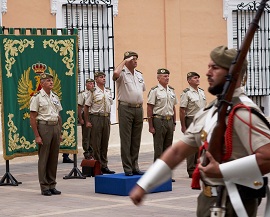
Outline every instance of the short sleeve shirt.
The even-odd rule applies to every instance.
[[[181,94],[180,99],[180,107],[182,108],[186,108],[186,116],[190,117],[194,117],[195,115],[198,111],[206,106],[206,99],[204,91],[200,88],[199,87],[197,92],[194,88],[193,88],[190,86]]]
[[[158,84],[157,86],[151,89],[148,95],[148,104],[154,105],[153,110],[153,114],[162,115],[162,116],[169,115],[173,116],[174,114],[174,107],[177,103],[177,99],[173,88],[169,86],[166,87],[168,88],[164,88],[162,85]]]
[[[88,96],[85,102],[85,105],[89,106],[89,110],[90,114],[93,113],[110,113],[111,109],[111,106],[113,102],[111,91],[109,88],[104,88],[104,91],[102,90],[97,86],[91,91],[90,91]]]
[[[78,105],[83,106],[84,106],[86,98],[88,97],[90,91],[86,89],[87,90],[81,91],[78,95]]]
[[[256,150],[264,145],[269,143],[269,139],[265,136],[254,130],[251,131],[251,143],[249,140],[250,128],[247,124],[243,123],[240,119],[235,117],[234,120],[232,140],[233,144],[232,154],[230,160],[238,159],[252,154]],[[185,133],[181,140],[185,143],[194,147],[199,147],[202,145],[201,136],[201,132],[205,127],[207,123],[205,123],[207,115],[210,109],[206,110],[201,110],[196,114],[192,123]],[[251,114],[252,125],[254,126],[266,134],[270,135],[270,130],[260,118],[256,114]],[[239,97],[243,104],[254,108],[259,109],[243,92],[240,87],[234,91],[234,97]],[[250,122],[250,116],[249,112],[245,109],[238,109],[236,112],[237,115],[248,123]],[[218,183],[222,183],[222,181],[218,179],[212,179],[206,178],[202,173],[202,176],[205,182],[210,185],[218,185]]]
[[[145,91],[145,85],[142,73],[136,70],[134,70],[134,75],[132,74],[126,66],[125,65],[119,77],[116,81],[117,90],[118,96],[118,100],[121,101],[128,103],[135,104],[142,104],[143,102],[143,91]]]
[[[31,97],[30,102],[30,111],[33,111],[38,113],[36,120],[51,121],[57,121],[58,119],[59,113],[62,109],[62,107],[59,99],[57,95],[51,91],[49,97],[48,95],[42,88],[38,93]]]

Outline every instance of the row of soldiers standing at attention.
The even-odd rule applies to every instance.
[[[113,79],[116,83],[118,100],[118,107],[119,129],[121,144],[121,156],[123,168],[126,176],[139,175],[143,174],[138,165],[138,158],[141,140],[141,136],[143,125],[143,93],[146,89],[144,80],[141,72],[136,70],[138,58],[138,54],[132,51],[124,52],[124,59],[116,68],[113,75]],[[78,94],[78,118],[82,128],[82,144],[84,152],[84,157],[87,159],[93,157],[101,163],[101,172],[111,174],[116,172],[110,170],[107,165],[108,163],[107,155],[110,132],[110,108],[112,104],[112,97],[110,89],[105,88],[106,76],[104,72],[96,72],[93,79],[86,79],[86,89]],[[175,105],[178,103],[174,88],[168,85],[170,72],[168,69],[162,68],[157,70],[157,76],[158,84],[149,90],[147,104],[147,117],[149,125],[149,132],[153,134],[154,146],[154,161],[159,158],[168,147],[172,145],[176,122],[176,112]],[[197,111],[206,106],[206,98],[203,90],[198,87],[200,75],[195,72],[191,72],[186,75],[189,87],[184,90],[180,98],[180,113],[181,129],[184,134]],[[187,159],[188,164],[187,171],[190,178],[195,167],[197,157],[195,154],[191,159]]]

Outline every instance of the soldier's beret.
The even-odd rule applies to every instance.
[[[219,46],[212,50],[210,54],[211,59],[215,62],[215,64],[223,68],[228,69],[230,68],[232,62],[235,58],[237,54],[237,50],[233,48],[231,49],[229,49],[225,46]],[[243,68],[247,66],[247,61],[246,59],[243,65]]]
[[[190,77],[198,76],[200,79],[200,75],[198,73],[194,72],[191,72],[187,73],[187,79],[192,78]]]
[[[86,78],[86,83],[91,82],[95,82],[94,79],[88,78],[87,80]]]
[[[107,75],[103,72],[100,71],[96,72],[95,71],[94,76],[95,78],[103,75],[105,76]]]
[[[40,74],[40,79],[54,78],[53,77],[51,74],[47,73],[44,73]]]
[[[138,59],[138,54],[136,52],[130,51],[128,51],[124,53],[124,60],[132,56],[136,56]]]
[[[157,74],[170,74],[169,70],[168,70],[164,68],[161,68],[157,70]]]

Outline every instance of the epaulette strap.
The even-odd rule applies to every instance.
[[[173,90],[175,89],[169,85],[168,86],[169,88]]]
[[[111,88],[109,87],[105,87],[105,89],[111,90]]]
[[[203,92],[204,90],[202,88],[198,87],[198,89],[202,90]]]
[[[187,88],[182,91],[185,93],[189,91],[191,89]]]
[[[151,88],[151,90],[153,90],[157,88],[159,86],[157,85]]]
[[[56,93],[52,91],[52,93],[56,95],[57,96],[58,96],[57,93]]]
[[[86,91],[85,90],[82,90],[78,93],[82,93]]]
[[[37,91],[33,96],[35,96],[39,94],[40,92],[41,91]]]
[[[139,72],[136,68],[136,71],[142,74],[143,74],[140,70]]]

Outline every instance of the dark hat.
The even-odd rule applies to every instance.
[[[138,54],[136,52],[130,51],[128,51],[124,53],[124,60],[132,56],[136,56],[138,59]]]
[[[215,62],[215,64],[223,68],[228,69],[230,68],[232,62],[235,58],[237,54],[237,50],[233,48],[231,49],[229,49],[225,46],[219,46],[212,50],[210,54],[211,59]],[[243,69],[244,68],[247,66],[247,61],[246,59],[243,65]]]
[[[107,75],[103,72],[97,71],[99,72],[95,72],[94,74],[94,78],[104,75],[105,76]]]
[[[169,70],[165,69],[166,68],[162,68],[157,70],[157,74],[170,74]]]
[[[187,79],[192,78],[190,77],[198,76],[200,79],[200,75],[198,73],[194,72],[191,72],[187,73]]]
[[[40,74],[40,79],[54,78],[53,77],[51,74],[47,73],[44,73]]]
[[[94,79],[88,78],[86,81],[86,83],[91,82],[95,82]]]

